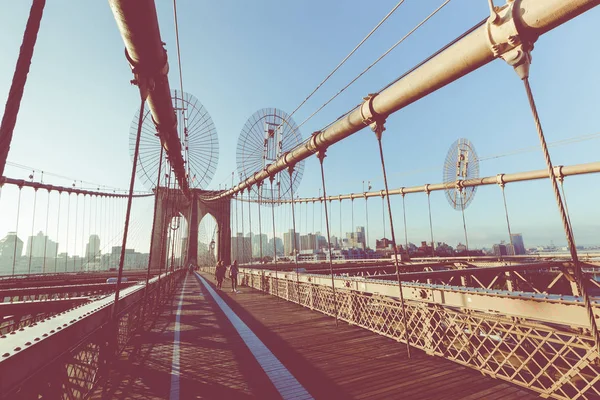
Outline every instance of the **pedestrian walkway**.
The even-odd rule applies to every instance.
[[[231,293],[229,282],[224,283],[224,291],[216,290],[213,277],[207,274],[189,274],[170,305],[166,307],[152,329],[138,337],[127,352],[114,367],[109,382],[97,391],[95,398],[101,398],[103,391],[109,398],[126,399],[243,399],[247,398],[268,399],[345,399],[535,399],[536,395],[513,385],[486,377],[475,371],[437,357],[432,357],[414,349],[412,359],[407,359],[405,346],[392,340],[342,322],[337,326],[332,318],[246,287],[240,287],[240,293]]]

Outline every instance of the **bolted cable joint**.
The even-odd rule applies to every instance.
[[[498,184],[503,190],[506,184],[505,180],[504,179],[504,175],[506,174],[497,174],[496,179],[497,184]]]
[[[519,7],[514,0],[507,0],[507,4],[501,7],[494,6],[493,0],[489,0],[490,10],[490,16],[486,22],[486,34],[488,43],[494,56],[502,59],[515,69],[515,71],[522,80],[529,77],[529,70],[531,62],[531,50],[533,50],[533,44],[537,39],[537,37],[527,36],[521,33],[522,25],[518,15],[519,11]]]
[[[316,154],[317,154],[317,158],[318,158],[321,164],[322,164],[325,157],[326,157],[326,153],[327,149],[319,149]]]

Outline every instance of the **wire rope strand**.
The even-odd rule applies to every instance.
[[[22,187],[19,187],[19,191],[17,209],[16,221],[15,234],[15,239],[13,253],[13,257],[12,274],[14,277],[15,273],[16,253],[18,237],[18,230],[20,213],[21,199]]]
[[[118,278],[116,284],[112,318],[114,322],[116,320],[118,312],[118,302],[120,293],[121,281],[123,275],[123,271],[125,255],[130,218],[133,197],[132,197],[134,188],[136,172],[138,161],[140,139],[143,114],[145,103],[145,97],[142,95],[140,107],[140,112],[135,150],[130,181],[129,192],[127,203],[127,208],[125,217],[125,221],[123,233],[121,252],[119,262]]]
[[[57,219],[56,240],[57,240],[55,252],[54,263],[54,271],[56,274],[57,270],[58,252],[58,244],[60,228],[60,213],[61,203],[62,193],[60,190],[58,193],[58,204]]]
[[[402,196],[403,216],[404,231],[405,241],[405,245],[406,249],[405,250],[407,254],[408,256],[409,254],[408,240],[407,233],[407,224],[406,215],[405,198],[405,194],[406,193],[402,192]]]
[[[429,217],[430,233],[431,237],[432,249],[432,257],[435,257],[435,248],[433,232],[432,221],[431,205],[430,200],[430,192],[431,191],[427,190],[428,209]]]
[[[294,208],[294,198],[293,185],[291,185],[291,203],[292,225],[292,231],[293,237],[292,241],[293,245],[292,255],[294,258],[295,270],[296,274],[296,284],[297,300],[298,304],[301,304],[300,297],[300,289],[298,261],[298,245],[296,235],[296,224]],[[290,167],[288,170],[291,180],[293,172],[293,167]]]
[[[418,24],[414,27],[404,36],[365,69],[354,78],[308,117],[302,122],[298,125],[297,129],[299,129],[307,122],[311,119],[325,107],[330,103],[354,83],[374,66],[385,57],[399,45],[409,37],[424,24],[450,2],[450,0],[446,0],[437,8]]]
[[[37,189],[34,189],[34,193],[33,212],[32,221],[31,236],[29,250],[28,272],[29,275],[31,272],[31,266],[33,251],[34,232],[35,220],[36,209],[37,199]]]
[[[271,189],[271,209],[272,213],[273,243],[273,257],[275,268],[275,283],[276,297],[279,297],[279,292],[278,269],[277,257],[276,242],[275,218],[274,209],[274,196],[273,183],[274,179],[271,175],[270,179]]]
[[[382,145],[382,140],[383,126],[379,123],[374,128],[378,143],[381,164],[384,181],[386,197],[387,197],[387,205],[389,218],[392,243],[394,254],[394,259],[395,269],[399,290],[399,295],[401,303],[403,326],[404,324],[404,329],[407,353],[407,356],[410,360],[411,356],[409,329],[405,303],[403,295],[402,284],[399,268],[398,252],[396,244],[391,205],[387,180],[386,170],[384,161],[384,157]]]
[[[400,0],[392,9],[354,48],[316,87],[293,111],[290,115],[290,117],[294,115],[320,88],[333,75],[370,37],[399,7],[405,0]]]
[[[45,232],[44,230],[45,235],[44,244],[44,253],[43,260],[42,273],[46,273],[46,257],[47,253],[48,235],[49,214],[50,206],[50,192],[48,189],[47,194],[47,200],[46,215]]]
[[[330,234],[329,221],[327,207],[327,202],[324,200],[325,217],[327,237],[327,244],[329,255],[329,263],[331,279],[331,285],[333,297],[333,302],[335,315],[335,319],[336,327],[338,326],[338,309],[336,293],[333,267],[332,248]],[[322,183],[323,195],[323,199],[326,199],[326,188],[324,174],[324,168],[323,161],[325,157],[325,151],[320,149],[317,154],[320,164]]]
[[[529,78],[527,76],[522,79],[528,100],[543,153],[552,187],[559,211],[566,237],[567,242],[574,266],[575,277],[581,293],[588,316],[592,333],[596,347],[596,351],[600,351],[600,333],[598,330],[596,319],[591,301],[585,281],[586,278],[583,272],[579,261],[573,233],[569,218],[561,196],[556,176],[548,148],[543,131],[533,95],[529,82]]]

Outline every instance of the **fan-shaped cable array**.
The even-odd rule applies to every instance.
[[[302,138],[295,122],[284,111],[274,108],[264,108],[253,114],[246,122],[240,134],[238,142],[236,160],[238,172],[241,180],[246,179],[275,161],[279,157],[302,142]],[[300,161],[295,167],[291,179],[288,171],[282,171],[275,176],[273,183],[273,192],[271,192],[271,184],[267,180],[262,184],[260,194],[256,185],[252,189],[252,197],[257,198],[259,194],[261,198],[268,200],[272,198],[276,201],[290,198],[291,189],[293,188],[295,194],[302,177],[304,168],[304,161]]]
[[[219,149],[218,138],[215,126],[208,112],[196,97],[184,92],[172,91],[172,99],[177,118],[177,124],[178,133],[182,146],[186,171],[190,188],[206,188],[213,178],[218,161]],[[160,162],[161,144],[147,104],[144,109],[140,142],[140,151],[137,170],[139,176],[147,188],[151,189],[156,186],[158,169]],[[134,116],[130,129],[130,152],[133,157],[139,117],[139,110]],[[164,174],[160,177],[160,186],[166,186],[168,170],[163,163]]]
[[[475,179],[479,177],[479,159],[473,145],[468,139],[460,138],[452,144],[446,156],[443,173],[443,183],[449,184],[464,180]],[[473,199],[477,188],[476,186],[466,187],[457,184],[445,189],[446,197],[450,205],[457,210],[462,210],[466,209]]]

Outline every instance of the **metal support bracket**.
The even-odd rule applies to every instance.
[[[519,8],[515,6],[516,0],[507,0],[507,4],[501,7],[494,6],[493,0],[489,0],[490,8],[490,16],[486,23],[487,40],[491,50],[495,57],[501,58],[511,66],[513,67],[521,79],[528,78],[531,61],[531,51],[533,48],[533,44],[537,38],[533,37],[525,37],[520,33],[517,24],[518,19],[516,14]]]

